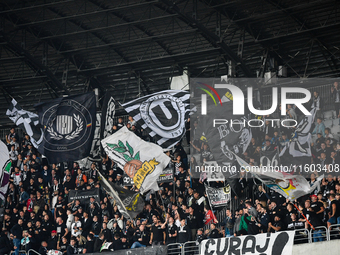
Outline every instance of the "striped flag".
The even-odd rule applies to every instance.
[[[38,148],[41,143],[43,139],[43,131],[39,123],[39,117],[37,114],[22,109],[15,99],[12,99],[11,103],[6,113],[7,116],[20,128],[30,136],[30,139],[32,143],[35,148]]]
[[[190,104],[189,100],[190,96],[189,92],[178,90],[166,90],[142,97],[122,105],[125,109],[139,125],[143,129],[163,148],[171,148],[182,139],[185,133],[185,120],[189,117],[190,109]]]

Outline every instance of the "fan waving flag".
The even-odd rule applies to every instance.
[[[54,100],[50,102],[42,103],[35,106],[38,110],[40,122],[44,128],[44,138],[42,143],[39,147],[39,152],[47,157],[50,163],[70,161],[75,161],[89,156],[94,133],[96,117],[96,104],[94,91],[85,94],[60,98]]]
[[[5,197],[8,189],[8,187],[10,176],[11,164],[12,164],[9,158],[9,155],[7,146],[1,141],[0,142],[0,172],[1,170],[0,177],[0,185],[1,183],[0,190],[0,200],[1,198],[4,202],[5,201]]]
[[[122,105],[125,109],[139,125],[143,129],[163,148],[171,148],[182,139],[185,133],[185,120],[189,117],[190,109],[190,101],[189,103],[190,94],[187,92],[179,90],[166,90],[146,96],[137,99]]]
[[[139,189],[142,194],[151,189],[158,190],[157,179],[169,162],[170,158],[164,154],[162,148],[155,144],[143,141],[125,126],[114,134],[101,141],[102,145],[109,158],[116,162],[119,167],[124,170],[129,177],[133,179],[135,186]]]
[[[30,139],[32,143],[35,148],[38,148],[41,143],[43,140],[43,131],[39,123],[39,117],[37,114],[22,109],[15,99],[12,99],[11,103],[6,113],[7,116],[20,128],[30,136]]]
[[[117,205],[119,210],[124,216],[125,218],[130,219],[128,218],[133,219],[143,210],[144,206],[144,201],[142,197],[139,193],[126,189],[125,189],[121,186],[111,182],[105,179],[105,177],[100,173],[99,172],[100,177],[100,181],[101,185],[104,189],[110,196],[112,199],[114,203],[111,203]]]

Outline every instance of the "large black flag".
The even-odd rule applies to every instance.
[[[110,195],[112,204],[115,203],[118,207],[119,211],[123,214],[125,218],[129,219],[133,219],[143,210],[144,206],[144,201],[140,193],[135,192],[124,188],[122,186],[118,185],[106,180],[104,176],[99,172],[100,178],[100,182],[105,191]]]
[[[185,120],[189,117],[190,109],[190,104],[189,100],[190,96],[189,92],[178,90],[166,90],[142,97],[122,105],[125,109],[142,128],[163,148],[171,148],[182,139],[185,133]]]
[[[44,128],[44,137],[43,141],[39,147],[39,152],[47,157],[50,163],[53,163],[78,160],[89,156],[94,133],[96,117],[96,102],[94,92],[90,92],[90,93],[74,96],[59,98],[52,101],[36,105],[39,115],[39,119]]]
[[[112,128],[114,124],[115,108],[115,101],[111,93],[107,92],[105,96],[102,107],[102,111],[101,124],[100,136],[101,140],[112,134]]]

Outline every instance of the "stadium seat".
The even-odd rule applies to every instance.
[[[323,118],[324,120],[333,119],[337,116],[335,116],[335,112],[334,110],[331,110],[323,112]]]

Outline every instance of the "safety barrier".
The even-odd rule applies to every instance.
[[[311,241],[310,236],[310,231],[307,229],[298,229],[294,230],[295,232],[294,240],[294,244],[309,243]]]
[[[192,242],[187,242],[183,244],[182,251],[182,255],[195,255],[200,254],[200,252],[199,245],[194,241],[190,241]]]
[[[334,225],[330,225],[329,229],[328,227],[327,236],[327,240],[329,240],[338,239],[340,236],[340,224],[332,224]]]
[[[182,253],[182,244],[178,243],[171,243],[173,244],[168,244],[167,247],[167,254],[170,255],[181,255]]]
[[[315,227],[315,230],[301,229],[297,229],[293,231],[295,231],[294,244],[310,243],[315,242],[324,241],[328,241],[334,239],[340,238],[340,224],[334,224],[336,225],[331,225],[329,229],[323,226]],[[190,241],[183,244],[177,243],[167,245],[169,255],[195,255],[200,254],[200,245],[194,241]]]
[[[330,240],[328,238],[328,230],[325,226],[321,226],[319,227],[315,227],[314,231],[312,228],[310,231],[310,240],[313,242],[326,241]]]

